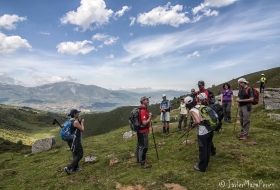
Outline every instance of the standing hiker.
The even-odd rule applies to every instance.
[[[161,103],[160,104],[161,117],[160,118],[163,124],[163,128],[162,132],[165,134],[169,134],[169,129],[170,113],[170,101],[166,99],[166,95],[164,94],[162,94],[162,99],[163,99]]]
[[[253,89],[246,84],[250,83],[244,78],[241,78],[237,80],[240,88],[238,95],[238,97],[235,101],[239,103],[239,115],[241,127],[241,132],[237,137],[241,140],[245,140],[249,137],[250,121],[250,116],[252,109],[252,103],[251,103],[254,99],[253,93]]]
[[[267,80],[264,74],[262,72],[260,82],[260,88],[259,92],[262,93],[263,90],[264,92],[265,85]]]
[[[223,89],[221,93],[221,104],[223,108],[224,118],[224,122],[232,123],[231,122],[231,106],[234,106],[233,93],[234,92],[230,89],[230,85],[228,83],[224,83],[226,84],[223,84]]]
[[[75,138],[71,141],[68,142],[68,145],[72,151],[73,155],[73,158],[70,164],[65,167],[64,170],[69,176],[70,174],[70,173],[71,168],[73,172],[79,172],[83,169],[79,168],[78,169],[78,164],[81,159],[82,159],[83,155],[83,149],[82,145],[81,132],[85,131],[84,130],[84,119],[83,119],[79,122],[78,118],[81,111],[79,111],[76,109],[72,109],[68,115],[69,116],[71,117],[70,121],[72,122],[71,129],[70,127],[71,134],[76,134],[76,138]]]
[[[149,144],[148,139],[149,130],[150,124],[152,118],[152,114],[148,112],[148,110],[147,108],[149,104],[149,97],[145,96],[141,98],[140,101],[141,104],[139,108],[140,108],[138,119],[139,125],[140,123],[140,128],[137,132],[137,137],[138,141],[136,147],[136,158],[138,163],[140,163],[140,167],[143,169],[150,168],[153,166],[146,163],[146,156],[148,149]]]
[[[199,153],[199,163],[195,164],[193,168],[198,171],[205,172],[207,168],[210,159],[211,147],[213,135],[213,131],[208,131],[206,127],[200,124],[204,121],[203,120],[202,116],[199,110],[200,106],[200,105],[196,103],[195,99],[191,97],[186,97],[185,100],[186,106],[189,110],[191,115],[192,115],[194,122],[191,127],[193,128],[196,127],[197,135],[198,139]]]
[[[192,88],[191,91],[191,95],[189,95],[193,98],[196,98],[197,94],[194,88]]]
[[[188,118],[187,112],[186,105],[185,107],[184,97],[181,98],[180,108],[179,106],[180,110],[180,115],[179,120],[178,127],[177,131],[186,130],[187,126],[187,116]],[[182,130],[181,126],[182,122],[184,123],[183,128]]]

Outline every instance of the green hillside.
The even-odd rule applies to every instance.
[[[245,141],[238,140],[235,136],[239,133],[240,127],[238,123],[234,128],[234,123],[230,124],[224,124],[223,131],[214,135],[214,142],[217,149],[217,155],[211,157],[207,171],[204,173],[193,170],[193,166],[198,160],[198,148],[196,139],[195,130],[191,131],[189,136],[190,144],[186,145],[182,143],[186,138],[177,139],[185,133],[181,132],[174,132],[177,127],[177,121],[171,125],[171,134],[167,136],[162,134],[158,118],[154,119],[153,125],[154,129],[154,134],[157,145],[159,156],[159,160],[157,159],[152,134],[149,135],[150,144],[147,156],[147,162],[154,166],[150,169],[142,170],[135,162],[134,152],[136,141],[136,137],[129,139],[122,139],[123,133],[127,131],[128,125],[105,134],[93,136],[83,139],[84,156],[98,156],[98,162],[94,163],[86,163],[83,158],[79,165],[83,170],[81,173],[72,173],[69,177],[62,169],[71,161],[71,152],[67,151],[67,147],[66,143],[62,143],[60,147],[55,148],[48,151],[24,157],[28,152],[24,149],[20,152],[4,152],[0,153],[0,189],[22,189],[92,189],[96,190],[127,189],[146,189],[150,190],[179,189],[185,190],[228,189],[251,189],[249,185],[254,186],[258,189],[280,189],[279,181],[280,175],[279,159],[280,151],[276,147],[280,142],[280,138],[279,121],[272,120],[266,115],[269,113],[280,113],[280,110],[272,111],[263,110],[259,105],[253,109],[251,120],[250,138]],[[249,146],[246,142],[256,142],[257,144],[253,146]],[[110,165],[110,160],[118,160],[118,163]],[[234,106],[232,115],[235,115],[236,108]],[[172,117],[179,113],[177,112],[172,112]],[[0,140],[1,149],[4,142]]]
[[[280,88],[280,67],[275,67],[277,68],[267,69],[269,70],[264,70],[253,73],[241,76],[231,80],[225,82],[229,83],[231,85],[231,89],[233,90],[237,90],[239,89],[237,81],[240,78],[244,78],[248,81],[250,86],[257,88],[259,88],[259,83],[261,76],[262,73],[264,73],[267,79],[266,89],[267,88]],[[217,85],[207,89],[211,90],[215,95],[219,95],[220,94],[222,90],[222,86],[224,83]]]

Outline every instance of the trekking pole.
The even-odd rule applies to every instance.
[[[237,117],[239,109],[239,106],[237,106],[237,109],[235,118],[234,131],[232,132],[235,132],[235,128],[237,121]]]
[[[187,133],[187,139],[189,134],[189,133],[192,128],[191,126],[190,129],[187,130],[182,136],[178,138],[178,140],[185,136]]]
[[[158,152],[155,139],[152,125],[152,119],[150,122],[150,125],[152,129],[152,134],[154,142],[156,152],[158,161],[159,159]]]
[[[60,127],[62,128],[62,125],[55,119],[53,120],[53,124],[54,126],[56,122],[59,126]]]

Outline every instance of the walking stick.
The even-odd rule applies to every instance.
[[[150,125],[152,129],[152,134],[154,143],[157,156],[158,161],[159,159],[158,152],[155,139],[152,125],[152,119],[150,122]]]
[[[62,125],[55,119],[54,118],[53,125],[55,125],[57,123],[62,129]]]
[[[234,131],[232,132],[235,132],[235,128],[237,121],[237,117],[239,109],[239,106],[237,106],[237,109],[235,118]]]

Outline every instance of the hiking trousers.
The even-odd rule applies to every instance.
[[[239,116],[240,118],[241,129],[241,133],[243,136],[247,136],[248,138],[249,134],[250,124],[250,119],[251,111],[252,107],[251,104],[246,104],[248,105],[240,106]]]
[[[141,165],[144,165],[146,160],[146,156],[148,149],[149,142],[148,139],[148,133],[143,133],[137,132],[137,137],[138,141],[136,147],[135,155],[136,155],[137,162],[141,163]]]
[[[198,135],[198,139],[199,153],[199,161],[198,166],[200,170],[200,171],[205,172],[207,168],[209,161],[210,161],[211,147],[213,145],[212,141],[213,137],[213,131],[210,132],[204,135]]]
[[[265,85],[264,87],[264,82],[260,82],[260,88],[259,92],[262,93],[263,90],[264,92]]]
[[[80,140],[75,140],[78,142],[74,142],[75,148],[72,152],[73,157],[72,162],[66,167],[69,169],[76,170],[78,168],[78,164],[81,159],[82,159],[83,155],[83,148]],[[70,148],[71,150],[72,142],[73,141],[69,142],[68,141],[68,145]]]
[[[231,119],[231,108],[232,102],[230,101],[223,101],[222,105],[223,109],[224,117],[224,121],[230,121]]]
[[[180,114],[179,122],[178,127],[180,130],[181,128],[182,121],[184,124],[184,128],[188,127],[187,126],[187,117],[186,116],[188,115],[184,114]]]

